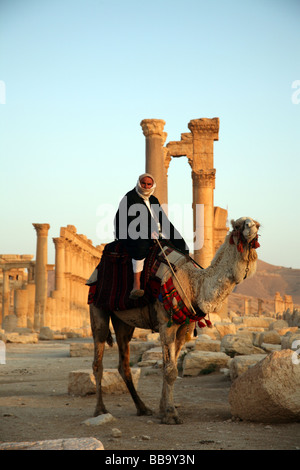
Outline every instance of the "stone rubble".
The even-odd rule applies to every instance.
[[[92,438],[70,438],[68,439],[64,439],[48,440],[32,442],[11,442],[0,444],[0,451],[3,450],[53,450],[87,450],[89,451],[104,450],[104,446],[98,439]]]
[[[240,316],[231,311],[227,319],[215,314],[209,315],[214,327],[198,329],[198,338],[189,337],[181,352],[178,362],[179,376],[184,377],[220,371],[231,381],[230,403],[233,415],[242,419],[258,420],[264,422],[283,419],[283,414],[288,420],[298,419],[298,408],[300,397],[298,393],[294,393],[294,399],[290,398],[288,392],[298,381],[296,371],[300,369],[288,367],[286,362],[291,361],[291,355],[300,349],[300,315],[298,311],[283,318],[260,316]],[[36,343],[40,341],[59,340],[82,337],[87,338],[86,342],[70,342],[70,357],[91,357],[91,364],[94,351],[93,341],[87,329],[54,331],[48,327],[41,327],[39,334],[29,328],[19,328],[15,327],[7,330],[0,330],[0,340],[4,343]],[[137,328],[130,345],[133,378],[136,388],[143,369],[163,368],[163,360],[159,334]],[[68,393],[75,396],[84,396],[96,393],[95,377],[91,369],[71,371],[69,375]],[[117,369],[105,369],[103,375],[103,393],[129,393]],[[267,377],[267,371],[275,368],[272,362],[281,368],[282,376]],[[253,397],[250,389],[246,394],[247,386],[253,379],[255,373],[256,397]],[[281,396],[280,407],[275,400],[276,395]],[[267,413],[270,408],[274,411],[273,418]],[[280,380],[284,380],[286,387],[280,386]],[[115,340],[113,346],[117,351],[117,345]],[[264,405],[258,405],[259,399]],[[260,411],[264,407],[264,414]],[[247,396],[247,407],[245,402]]]

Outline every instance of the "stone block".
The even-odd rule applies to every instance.
[[[227,335],[222,338],[221,343],[221,352],[225,353],[231,357],[238,355],[243,355],[258,354],[265,353],[262,349],[253,345],[252,340],[248,336],[234,335]]]
[[[7,333],[5,334],[6,342],[9,343],[29,344],[33,344],[38,343],[38,334],[34,333],[28,334],[22,334],[11,332],[13,333]]]
[[[195,342],[194,345],[194,350],[208,351],[215,352],[220,352],[220,349],[221,341],[212,339],[208,337],[208,339],[204,337],[200,336],[199,336]]]
[[[221,339],[222,338],[229,334],[236,334],[236,326],[234,323],[224,322],[216,322],[214,325]]]
[[[269,324],[269,330],[274,330],[278,329],[287,328],[289,327],[288,322],[287,322],[284,320],[276,320]]]
[[[0,450],[45,450],[90,450],[88,451],[104,450],[103,444],[98,439],[92,438],[69,438],[65,439],[47,440],[42,441],[28,442],[9,442],[0,444]]]
[[[158,361],[163,359],[162,354],[162,347],[156,347],[149,349],[143,353],[142,358],[142,362],[153,361]]]
[[[232,381],[234,380],[245,372],[251,367],[253,366],[266,357],[266,354],[252,354],[250,355],[236,356],[230,361],[229,365],[229,369],[230,377]]]
[[[293,347],[293,343],[295,343],[298,341],[300,341],[300,330],[299,333],[288,332],[288,333],[284,335],[281,339],[281,349],[296,349]],[[298,345],[297,348],[299,347]]]
[[[274,322],[274,318],[270,317],[260,317],[248,316],[244,316],[240,318],[242,318],[242,322],[243,326],[253,327],[258,328],[269,328],[270,324]]]
[[[299,362],[293,360],[293,351],[290,350],[274,351],[266,357],[237,378],[232,384],[229,395],[229,400],[232,416],[240,419],[264,423],[274,423],[300,421],[300,371]]]
[[[267,330],[263,332],[260,333],[258,337],[258,346],[261,347],[262,343],[266,343],[270,344],[279,345],[281,344],[281,338],[278,332],[274,329],[270,330]]]
[[[94,344],[92,343],[71,343],[70,346],[70,357],[78,357],[93,356],[94,352]]]
[[[201,351],[192,351],[185,355],[183,362],[183,376],[197,376],[202,373],[202,374],[216,371],[228,367],[228,362],[230,359],[227,355],[221,352]]]
[[[69,372],[68,392],[70,395],[83,396],[96,393],[96,384],[94,374],[89,368],[88,370],[80,370]],[[114,394],[127,393],[128,390],[124,382],[117,369],[106,369],[103,371],[102,386],[102,392],[104,393]],[[134,386],[137,388],[140,375],[140,369],[136,368],[131,368]]]

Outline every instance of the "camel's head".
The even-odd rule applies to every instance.
[[[248,245],[252,248],[257,248],[260,246],[257,240],[258,238],[258,231],[260,224],[256,221],[251,218],[247,217],[242,217],[234,221],[233,219],[231,222],[233,229],[230,239],[230,243],[237,246],[238,251],[243,252],[243,246]]]

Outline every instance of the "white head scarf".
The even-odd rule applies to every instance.
[[[136,187],[135,189],[139,196],[146,200],[148,200],[150,196],[154,193],[156,186],[155,180],[154,179],[152,175],[148,173],[143,173],[145,174],[140,175],[137,182]],[[152,179],[153,181],[153,186],[149,189],[143,188],[140,183],[141,181],[144,177],[148,177]]]

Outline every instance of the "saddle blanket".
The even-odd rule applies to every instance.
[[[126,310],[132,308],[142,307],[155,301],[159,294],[162,280],[171,275],[170,269],[166,261],[165,256],[168,257],[169,261],[174,269],[176,269],[176,264],[185,260],[185,255],[184,255],[168,245],[166,241],[161,241],[161,245],[164,251],[165,257],[158,244],[154,244],[145,260],[144,267],[141,277],[141,287],[145,292],[144,296],[135,300],[130,299],[129,297],[133,284],[133,279],[132,260],[121,241],[114,241],[105,246],[100,263],[90,277],[86,284],[90,287],[88,297],[88,303],[94,303],[98,308],[102,307],[111,310]]]
[[[141,287],[145,292],[144,296],[135,300],[129,298],[133,283],[132,260],[121,242],[116,241],[106,245],[99,264],[86,283],[89,287],[88,304],[93,303],[99,308],[103,308],[113,311],[119,311],[141,307],[153,302],[157,299],[162,302],[164,307],[170,318],[168,326],[171,326],[173,322],[180,324],[194,322],[198,322],[199,327],[211,326],[209,320],[204,319],[205,314],[195,306],[196,315],[188,309],[174,286],[169,262],[175,272],[182,263],[186,261],[186,256],[162,241],[161,245],[162,249],[155,243],[144,263],[144,269],[141,276]],[[203,318],[206,324],[202,322]]]

